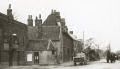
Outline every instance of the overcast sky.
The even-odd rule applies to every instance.
[[[120,0],[0,0],[0,12],[6,14],[6,11],[8,7],[8,4],[11,3],[12,5],[13,13],[16,18],[14,18],[22,22],[27,24],[27,17],[29,14],[33,15],[33,18],[34,20],[36,15],[37,17],[40,13],[42,16],[42,18],[44,21],[51,12],[51,9],[54,9],[60,12],[62,17],[66,19],[66,23],[69,29],[69,30],[73,30],[75,35],[77,35],[78,38],[82,38],[82,33],[84,30],[85,34],[85,39],[87,39],[91,37],[96,38],[94,39],[103,45],[100,47],[105,49],[105,45],[107,45],[110,41],[112,50],[119,50],[120,48]]]

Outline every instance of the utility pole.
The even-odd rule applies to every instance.
[[[83,50],[84,48],[84,30],[83,32]]]
[[[111,46],[109,42],[109,49],[111,52]]]

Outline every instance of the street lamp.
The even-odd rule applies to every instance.
[[[14,33],[11,35],[16,36],[18,35]]]
[[[13,55],[15,51],[18,47],[18,43],[17,34],[14,33],[10,35],[9,38],[9,66],[12,66],[13,64],[13,56],[15,55]],[[16,48],[16,46],[17,46],[17,47]]]

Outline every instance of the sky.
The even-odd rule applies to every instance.
[[[73,30],[75,36],[76,34],[78,38],[81,39],[83,38],[83,30],[84,32],[84,39],[86,40],[89,38],[94,38],[96,42],[97,42],[100,44],[100,48],[102,49],[106,49],[106,45],[107,47],[110,42],[111,48],[113,51],[120,50],[120,0],[0,0],[0,12],[4,13],[4,14],[8,13],[6,11],[8,7],[9,2],[10,3],[12,4],[13,14],[16,20],[20,21],[26,24],[27,24],[27,19],[29,14],[33,15],[33,19],[40,14],[42,15],[43,22],[51,12],[52,9],[56,9],[55,10],[60,12],[62,18],[65,18],[66,22],[66,26],[67,25],[69,30]]]

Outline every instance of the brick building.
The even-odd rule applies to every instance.
[[[1,64],[6,65],[11,65],[9,66],[14,65],[21,65],[25,64],[25,57],[24,59],[25,53],[25,48],[27,45],[28,40],[27,39],[27,26],[24,24],[18,21],[14,20],[14,18],[12,14],[11,4],[10,6],[9,4],[9,8],[7,10],[7,15],[6,15],[2,13],[0,13],[0,64],[3,65]]]

